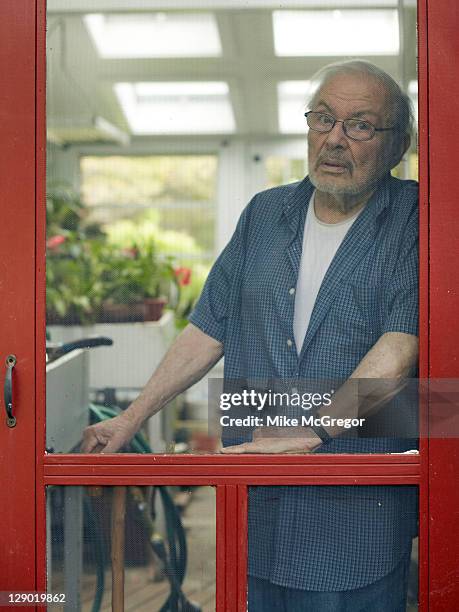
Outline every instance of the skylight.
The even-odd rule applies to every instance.
[[[304,116],[307,102],[311,94],[313,83],[307,80],[305,81],[286,81],[278,83],[278,111],[279,129],[281,133],[292,133],[305,134],[307,130],[306,120]]]
[[[227,133],[235,131],[235,122],[232,108],[229,98],[229,90],[227,82],[139,82],[135,83],[117,83],[114,88],[132,132],[137,135],[156,134],[184,134]]]
[[[209,13],[166,13],[157,12],[140,14],[89,14],[84,16],[84,21],[101,57],[106,58],[188,57],[207,57],[220,56],[222,52],[218,28],[214,15]]]
[[[359,10],[346,9],[344,10],[322,10],[312,11],[308,10],[278,11],[273,12],[274,41],[276,56],[305,56],[376,55],[396,55],[399,51],[399,31],[397,11],[389,9]]]

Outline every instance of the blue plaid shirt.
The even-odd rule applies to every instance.
[[[302,347],[298,352],[293,335],[294,293],[289,290],[297,285],[305,219],[313,187],[307,177],[301,182],[271,189],[256,195],[242,213],[234,235],[213,266],[190,321],[204,332],[224,344],[225,379],[343,380],[348,377],[382,334],[392,331],[418,335],[418,222],[417,183],[387,176],[347,233],[326,273],[317,297]],[[322,591],[346,590],[367,585],[390,572],[410,546],[417,524],[417,488],[408,486],[276,486],[249,488],[249,573],[284,586]],[[337,439],[317,452],[338,453],[376,453],[399,452],[413,448],[412,441],[390,437]],[[245,441],[243,434],[237,441],[231,433],[222,442],[227,445]]]

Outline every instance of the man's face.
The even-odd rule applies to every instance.
[[[345,135],[342,123],[337,123],[329,133],[320,133],[310,129],[308,133],[308,150],[309,178],[317,190],[338,195],[359,195],[371,191],[379,180],[390,170],[394,162],[393,145],[393,132],[377,132],[370,141],[355,141]],[[363,73],[344,74],[335,75],[325,82],[316,96],[311,110],[325,112],[340,120],[359,118],[370,121],[376,128],[393,126],[390,112],[390,97],[384,86],[374,76]]]

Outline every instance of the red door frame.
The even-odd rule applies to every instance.
[[[2,85],[0,116],[3,154],[0,165],[0,183],[2,207],[2,219],[0,233],[0,378],[2,386],[6,367],[4,362],[8,354],[15,354],[18,360],[13,372],[13,408],[18,425],[12,429],[6,426],[2,391],[0,426],[0,515],[2,522],[0,533],[0,591],[10,589],[34,589],[35,581],[35,472],[35,386],[35,320],[34,316],[35,262],[35,132],[35,10],[33,2],[19,2],[15,7],[0,5],[0,70]],[[22,561],[18,572],[18,560]]]
[[[421,505],[420,596],[421,609],[435,611],[453,610],[459,607],[459,581],[453,582],[459,568],[459,521],[452,520],[459,507],[459,491],[455,486],[459,464],[459,446],[457,440],[422,440],[420,456],[207,456],[193,457],[120,455],[116,456],[46,456],[44,436],[45,392],[45,279],[44,268],[45,238],[45,0],[7,0],[0,4],[0,19],[2,75],[6,93],[2,102],[3,144],[8,153],[2,164],[2,193],[4,202],[14,202],[14,219],[7,215],[0,247],[1,277],[5,288],[1,307],[2,332],[0,339],[2,361],[10,351],[18,355],[16,378],[18,426],[13,430],[0,427],[0,481],[9,494],[0,499],[0,514],[8,527],[1,532],[0,551],[8,551],[9,557],[1,560],[0,590],[46,590],[45,542],[45,486],[51,484],[149,484],[153,483],[208,484],[217,486],[217,608],[220,612],[245,610],[246,557],[239,553],[246,548],[246,526],[247,484],[419,484]],[[459,14],[454,0],[418,0],[419,48],[421,267],[420,323],[421,377],[454,378],[459,357],[459,338],[454,325],[458,305],[459,270],[450,264],[457,256],[459,186],[442,178],[455,176],[459,130],[451,100],[459,99],[459,80],[455,78],[453,63],[459,56]],[[30,299],[32,286],[35,290],[36,308]],[[17,228],[21,228],[21,242],[17,244]],[[7,255],[12,264],[9,268],[4,264]],[[20,272],[24,283],[16,282]],[[30,499],[36,501],[36,515]],[[429,115],[436,118],[429,125]]]
[[[429,128],[429,156],[423,162],[429,166],[425,170],[429,183],[430,208],[429,213],[429,273],[430,279],[428,312],[429,332],[429,377],[433,379],[459,379],[459,329],[456,315],[459,311],[459,211],[459,184],[450,180],[456,175],[459,156],[457,145],[459,141],[459,126],[457,114],[459,95],[459,80],[457,76],[457,64],[459,57],[459,12],[457,3],[453,0],[429,1],[427,30],[429,73],[425,100],[428,100]],[[455,438],[429,440],[428,456],[423,457],[424,474],[428,474],[429,562],[429,591],[432,610],[459,610],[459,489],[458,485],[459,462],[459,439]]]

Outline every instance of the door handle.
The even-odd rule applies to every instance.
[[[4,384],[4,397],[5,407],[7,415],[6,419],[6,423],[8,427],[12,428],[16,426],[16,419],[13,413],[13,392],[12,377],[13,369],[17,361],[16,356],[11,354],[6,358],[6,366],[7,370],[6,372]]]

